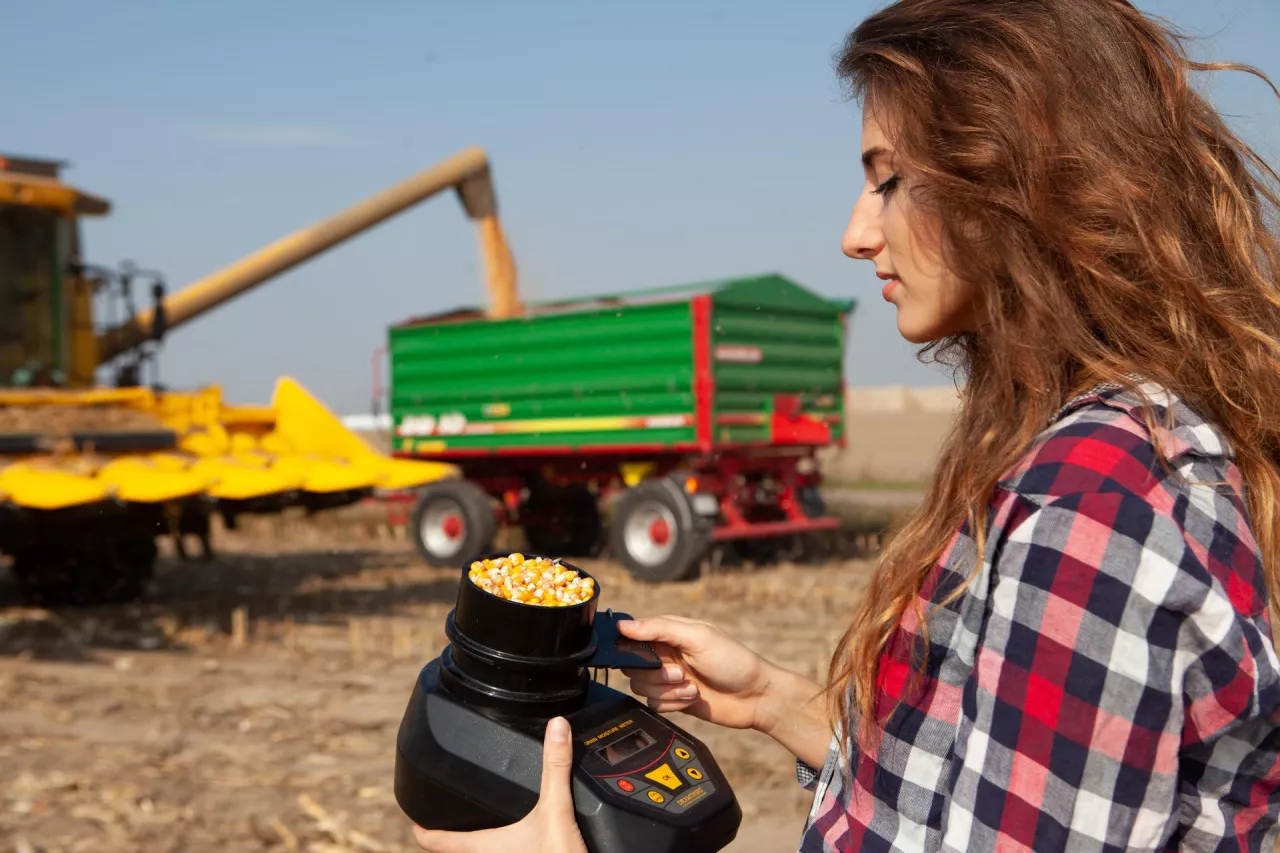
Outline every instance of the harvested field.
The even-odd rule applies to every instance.
[[[0,837],[24,851],[311,851],[325,853],[417,850],[390,791],[394,738],[415,674],[444,644],[443,621],[455,598],[458,572],[427,568],[393,535],[366,535],[351,515],[323,527],[299,522],[216,536],[222,554],[210,563],[165,561],[147,604],[57,613],[21,608],[7,576],[0,581]],[[864,558],[813,566],[734,567],[686,584],[642,585],[608,562],[582,561],[601,581],[607,606],[641,615],[669,612],[712,620],[775,660],[812,676],[824,667],[872,564]],[[741,853],[792,848],[809,802],[795,784],[789,755],[762,735],[718,730],[677,714],[676,722],[705,738],[729,775],[747,816],[739,839],[729,849]]]

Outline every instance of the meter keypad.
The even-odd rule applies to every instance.
[[[583,743],[591,749],[589,765],[594,765],[589,771],[599,783],[613,794],[643,804],[642,808],[658,810],[673,814],[683,814],[712,796],[717,789],[693,747],[665,726],[646,725],[642,718],[613,725],[599,736]]]
[[[666,792],[646,784],[641,779],[627,779],[625,780],[617,780],[618,785],[617,792],[626,794],[629,798],[653,807],[662,808],[669,802],[670,796]],[[620,781],[626,781],[633,787],[629,793],[620,785]]]

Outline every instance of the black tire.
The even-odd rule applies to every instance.
[[[467,480],[449,480],[430,485],[423,490],[412,514],[412,534],[417,551],[427,564],[437,567],[459,567],[478,556],[490,552],[498,530],[498,521],[486,492]]]
[[[528,520],[523,526],[529,549],[534,554],[549,557],[593,557],[598,553],[603,526],[600,511],[595,497],[585,486],[574,485],[561,489],[541,487],[535,491],[527,505]]]
[[[83,606],[131,603],[142,597],[153,575],[158,551],[153,537],[143,532],[72,547],[50,543],[30,546],[15,553],[12,568],[23,602],[42,607]]]
[[[636,579],[651,582],[670,582],[686,579],[704,556],[710,541],[709,526],[698,521],[687,493],[673,478],[663,477],[642,482],[628,490],[618,501],[610,523],[610,552]]]

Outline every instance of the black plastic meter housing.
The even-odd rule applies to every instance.
[[[394,788],[398,804],[409,818],[424,828],[466,831],[505,826],[524,817],[537,802],[541,780],[541,753],[547,719],[561,714],[569,720],[574,738],[573,794],[578,825],[592,853],[708,853],[722,849],[735,838],[743,814],[728,782],[706,745],[631,697],[591,679],[591,670],[661,667],[651,648],[619,637],[615,622],[628,616],[610,611],[597,616],[600,584],[591,600],[571,607],[544,607],[507,601],[475,587],[464,566],[456,606],[446,619],[447,648],[421,670],[398,732]]]

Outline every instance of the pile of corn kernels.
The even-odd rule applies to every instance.
[[[589,600],[595,593],[594,579],[580,576],[576,570],[567,568],[556,561],[540,557],[527,558],[518,552],[505,557],[474,561],[469,568],[469,579],[481,589],[501,598],[521,603],[551,607],[576,605]]]

